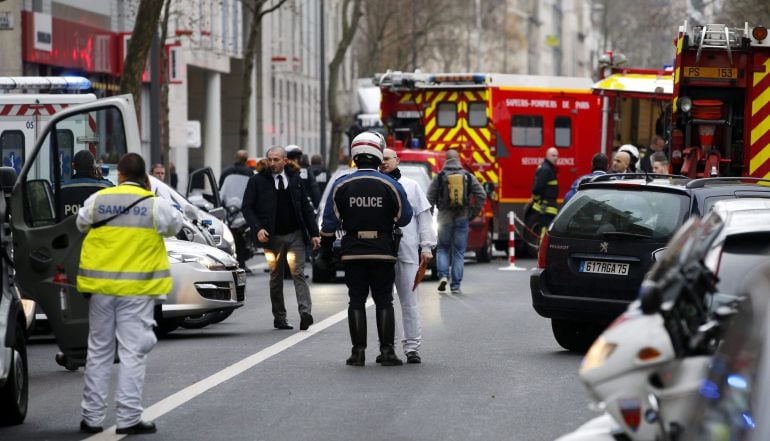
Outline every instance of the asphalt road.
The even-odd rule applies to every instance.
[[[294,331],[273,330],[267,287],[267,274],[259,270],[248,278],[246,304],[224,322],[198,330],[178,330],[160,342],[149,356],[144,397],[145,418],[155,420],[159,434],[131,437],[135,439],[176,440],[488,440],[550,440],[569,431],[596,414],[588,409],[589,398],[577,375],[581,357],[561,350],[551,336],[549,321],[538,316],[530,307],[529,272],[498,271],[509,263],[502,258],[490,264],[467,263],[462,295],[439,294],[433,280],[421,284],[421,309],[423,320],[422,364],[383,368],[373,362],[378,350],[373,306],[368,309],[369,344],[366,367],[357,368],[344,365],[350,349],[346,318],[347,298],[344,284],[312,285],[314,324],[309,331],[299,331],[293,288],[288,280],[285,288],[289,320],[296,326]],[[31,394],[27,421],[18,427],[0,428],[1,440],[72,440],[89,438],[77,432],[83,371],[68,372],[54,362],[56,346],[52,336],[36,336],[29,346]],[[113,408],[109,408],[105,433],[90,439],[115,440]],[[536,262],[519,258],[516,265],[529,268]],[[261,256],[249,263],[260,268]]]

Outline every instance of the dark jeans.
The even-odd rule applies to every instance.
[[[395,279],[395,262],[388,262],[366,261],[354,262],[348,261],[344,263],[345,275],[345,282],[348,288],[349,299],[349,308],[363,310],[370,290],[377,308],[380,309],[388,307],[392,305],[392,300],[393,286]]]
[[[458,219],[453,222],[445,224],[439,224],[438,229],[438,238],[436,255],[437,273],[440,278],[450,277],[450,255],[451,257],[451,267],[450,290],[456,290],[460,289],[464,271],[464,255],[466,250],[469,225],[468,219]]]

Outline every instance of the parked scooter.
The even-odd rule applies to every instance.
[[[236,247],[237,260],[240,266],[248,271],[245,263],[254,256],[256,251],[250,228],[243,215],[242,210],[243,198],[249,177],[243,175],[231,174],[226,177],[220,190],[220,195],[222,199],[226,214],[226,221],[233,235]]]
[[[697,228],[702,221],[695,219],[670,242],[674,248],[669,250],[662,261],[657,262],[642,285],[640,299],[605,330],[588,351],[581,366],[580,374],[597,406],[604,414],[588,422],[573,432],[558,439],[558,441],[607,440],[677,440],[681,432],[682,424],[728,321],[737,312],[738,298],[726,296],[715,299],[717,277],[703,262],[715,235],[719,234],[719,228]]]

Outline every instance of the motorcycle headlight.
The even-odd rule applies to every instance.
[[[602,366],[609,357],[614,351],[617,345],[615,344],[609,343],[600,336],[593,344],[583,359],[580,370],[581,375],[588,371]]]
[[[173,252],[168,252],[168,258],[177,263],[187,262],[185,263],[195,262],[204,267],[210,270],[225,270],[225,265],[221,262],[208,255],[188,254]]]

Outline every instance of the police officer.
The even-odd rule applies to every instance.
[[[558,212],[557,201],[559,191],[558,186],[556,164],[558,157],[558,150],[554,147],[550,147],[547,151],[544,161],[536,171],[532,188],[532,209],[539,214],[539,224],[542,230],[537,233],[541,236]]]
[[[90,293],[88,351],[85,372],[80,431],[86,433],[101,433],[117,339],[120,365],[115,396],[117,434],[155,433],[155,423],[142,421],[142,392],[144,380],[146,356],[157,341],[153,331],[153,314],[156,298],[169,293],[172,287],[169,262],[162,236],[174,236],[182,226],[182,214],[163,199],[156,198],[151,191],[144,161],[138,154],[130,153],[121,158],[118,164],[118,186],[101,190],[88,197],[78,212],[76,223],[79,230],[87,234],[83,241],[76,287],[82,293]]]
[[[370,289],[376,305],[377,326],[380,343],[380,361],[383,366],[394,366],[404,364],[396,355],[393,348],[395,321],[392,299],[392,289],[395,278],[395,264],[398,253],[398,238],[394,231],[394,226],[402,227],[408,224],[413,216],[412,208],[402,186],[393,178],[377,171],[383,159],[384,138],[376,132],[364,132],[355,137],[351,145],[351,153],[359,170],[336,180],[329,194],[323,215],[321,261],[327,263],[331,260],[332,248],[336,230],[345,230],[345,235],[342,240],[341,259],[345,265],[345,279],[349,296],[348,322],[352,345],[352,355],[346,360],[346,365],[363,366],[365,362],[365,349],[367,344],[365,303]]]

